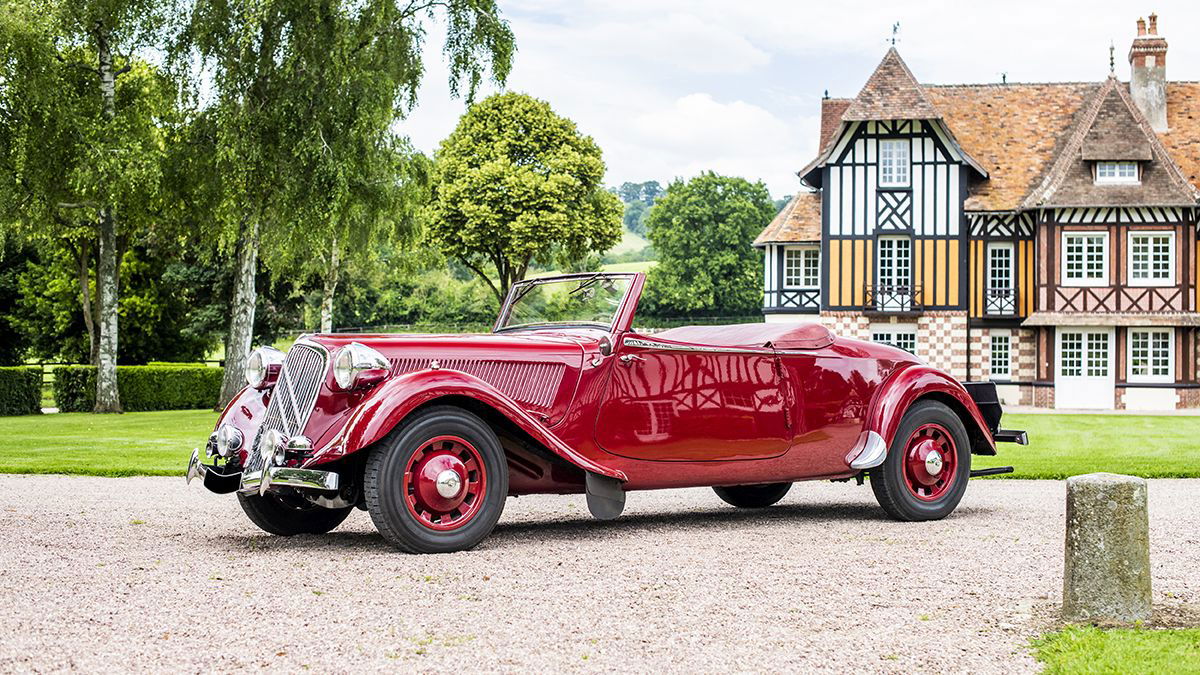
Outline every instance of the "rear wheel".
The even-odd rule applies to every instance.
[[[793,484],[789,482],[757,485],[723,486],[713,487],[714,492],[725,502],[738,508],[762,508],[773,505],[782,499]]]
[[[414,553],[452,552],[471,549],[491,533],[503,510],[508,490],[507,462],[498,438],[488,425],[474,414],[456,407],[438,406],[420,413],[371,452],[366,465],[364,488],[368,511],[383,538],[401,550]]]
[[[969,477],[971,459],[969,438],[961,420],[949,407],[937,401],[922,401],[911,407],[903,418],[883,464],[870,470],[869,475],[872,489],[881,507],[893,518],[904,521],[919,521],[940,519],[950,514],[956,507],[964,494]]]
[[[298,497],[283,497],[271,494],[264,495],[242,494],[238,493],[239,503],[250,520],[261,529],[271,534],[286,536],[301,534],[324,534],[334,529],[346,519],[353,507],[331,509],[312,504]]]

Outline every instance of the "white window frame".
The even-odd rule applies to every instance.
[[[913,264],[914,246],[912,238],[906,235],[889,235],[877,237],[875,259],[875,283],[877,287],[889,288],[888,295],[882,303],[877,300],[877,309],[884,311],[908,311],[915,301],[916,296],[913,279]],[[905,264],[902,270],[896,263],[901,259],[899,243],[906,244],[903,257]],[[884,248],[890,249],[888,256],[889,265],[885,265]],[[899,293],[896,289],[908,288],[907,294]],[[885,247],[884,242],[895,242]],[[885,283],[885,276],[890,280]]]
[[[820,248],[816,246],[790,246],[783,249],[784,260],[782,285],[784,289],[797,290],[820,289],[821,264],[820,257]],[[795,253],[798,258],[798,270],[799,284],[791,283],[792,276],[789,269],[791,255]],[[815,277],[812,279],[813,283],[809,284],[807,279],[808,271],[807,264],[810,258],[815,259]]]
[[[1062,233],[1060,259],[1060,285],[1064,287],[1091,287],[1108,286],[1110,266],[1109,255],[1109,239],[1107,231],[1067,231]],[[1095,278],[1082,277],[1073,279],[1068,277],[1068,240],[1077,237],[1099,237],[1101,241],[1102,276]],[[1088,252],[1085,243],[1083,265],[1083,270],[1086,275]]]
[[[880,139],[878,149],[878,183],[880,187],[909,187],[911,183],[912,164],[911,159],[911,139],[903,139]],[[897,150],[903,150],[899,155],[895,154]]]
[[[1012,292],[1012,300],[1013,306],[1011,311],[1003,312],[989,312],[989,300],[985,292],[985,313],[992,314],[1016,314],[1016,298],[1015,294],[1016,286],[1016,252],[1015,245],[1011,242],[988,242],[985,247],[986,278],[985,285],[986,291],[994,290],[1007,290]],[[1008,254],[1008,262],[1009,270],[1006,287],[1001,288],[993,284],[994,278],[993,251],[1006,250]]]
[[[891,345],[916,355],[917,339],[917,325],[909,323],[879,323],[871,325],[870,329],[872,341]],[[898,342],[906,342],[911,339],[912,350],[908,349]],[[897,336],[904,336],[905,340],[897,340]]]
[[[1012,379],[1013,350],[1012,335],[1010,330],[992,329],[989,335],[989,379],[997,381],[1008,381]],[[1001,370],[996,369],[995,353],[998,339],[1002,339],[1004,343],[1006,352],[1005,367]]]
[[[1136,161],[1097,161],[1095,171],[1095,184],[1100,185],[1127,185],[1140,183],[1140,168]]]
[[[1130,327],[1127,332],[1126,345],[1127,381],[1133,383],[1173,383],[1175,379],[1175,331],[1169,327]],[[1135,334],[1147,334],[1147,343],[1148,357],[1147,372],[1143,374],[1135,374],[1134,370]],[[1163,333],[1167,334],[1166,357],[1166,374],[1153,374],[1156,359],[1153,333]]]
[[[1127,237],[1127,285],[1143,287],[1150,286],[1175,286],[1175,231],[1163,230],[1131,230]],[[1166,277],[1157,278],[1153,277],[1141,279],[1134,278],[1134,238],[1147,236],[1152,237],[1166,237],[1168,242],[1167,247]],[[1148,262],[1151,275],[1154,271],[1154,262],[1153,250],[1151,250]]]

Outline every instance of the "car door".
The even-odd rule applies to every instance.
[[[768,349],[722,348],[657,341],[649,337],[631,335],[622,340],[597,419],[595,437],[598,444],[608,452],[629,458],[666,461],[749,460],[778,456],[787,450],[790,437],[786,395],[776,354]]]

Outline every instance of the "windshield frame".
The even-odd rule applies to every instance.
[[[614,331],[618,322],[622,320],[624,310],[635,287],[638,274],[631,272],[592,272],[549,276],[527,279],[515,283],[511,287],[493,327],[493,334],[512,331],[572,328],[582,328],[604,330],[610,333]],[[584,281],[601,279],[625,279],[629,282],[611,320],[607,325],[597,322],[573,322],[569,321],[534,323],[506,326],[502,325],[509,319],[514,303],[535,286],[574,280]]]

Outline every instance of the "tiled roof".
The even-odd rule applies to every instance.
[[[1130,97],[1127,86],[1110,76],[1082,107],[1052,165],[1041,182],[1025,199],[1022,205],[1026,208],[1045,206],[1189,205],[1196,203],[1197,195],[1194,187],[1188,183]],[[1091,150],[1096,159],[1139,159],[1133,156],[1117,157],[1108,155],[1143,151],[1149,161],[1144,163],[1140,182],[1128,185],[1096,185],[1088,159],[1087,145],[1094,137],[1106,145]]]
[[[800,192],[778,213],[772,221],[754,241],[754,246],[759,247],[771,243],[804,242],[816,242],[821,240],[821,196],[819,192]]]
[[[1026,196],[1043,178],[1075,117],[1086,100],[1099,86],[1095,83],[1049,83],[1041,84],[925,85],[929,98],[942,114],[943,120],[954,133],[962,147],[987,170],[989,180],[972,182],[965,206],[967,210],[1009,210],[1018,208]]]
[[[903,119],[937,119],[941,116],[896,50],[893,46],[888,51],[879,65],[859,93],[841,116],[842,121],[886,120]]]
[[[1163,145],[1180,169],[1183,176],[1194,186],[1200,189],[1200,82],[1167,82],[1167,115],[1168,131],[1158,134]]]

